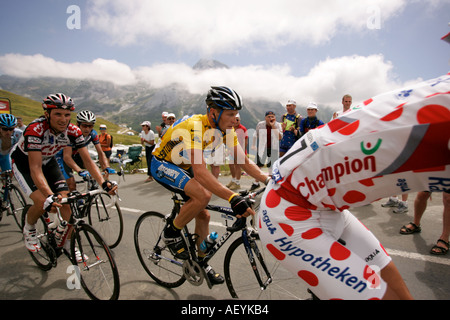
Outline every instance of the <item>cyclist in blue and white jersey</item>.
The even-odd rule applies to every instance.
[[[103,172],[105,173],[105,179],[108,179],[108,174],[116,172],[108,166],[107,158],[101,148],[99,138],[97,132],[93,128],[96,121],[96,116],[92,111],[86,110],[82,110],[77,115],[77,125],[80,129],[84,137],[85,141],[83,146],[86,147],[91,143],[93,144],[97,152],[99,161]],[[79,153],[76,145],[70,145],[59,152],[56,156],[57,161],[69,187],[70,192],[76,190],[76,183],[73,174],[74,169],[81,177],[85,177],[89,175]]]
[[[11,159],[9,153],[13,146],[18,142],[22,135],[22,131],[16,128],[17,124],[17,120],[15,116],[11,114],[0,114],[0,167],[2,172],[4,171],[11,170]]]

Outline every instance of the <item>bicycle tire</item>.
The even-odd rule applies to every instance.
[[[160,237],[166,224],[166,219],[161,213],[149,211],[143,214],[139,217],[135,225],[134,236],[135,248],[140,262],[144,269],[151,278],[163,287],[170,288],[174,288],[183,284],[186,280],[183,273],[182,262],[173,257],[173,256]]]
[[[254,261],[255,265],[251,265],[244,245],[244,241],[242,237],[238,238],[231,244],[226,253],[224,261],[224,271],[227,287],[232,297],[237,299],[254,300],[278,300],[299,299],[304,293],[306,288],[300,279],[280,266],[278,260],[271,255],[269,251],[264,248],[257,234],[252,234],[247,237],[252,246],[252,252],[255,257]],[[263,290],[258,282],[254,272],[254,268],[259,273],[262,283],[266,283],[268,279],[267,275],[263,268],[260,260],[256,258],[255,250],[260,250],[263,262],[266,266],[273,281]]]
[[[21,223],[21,212],[27,204],[26,198],[24,196],[21,190],[16,186],[12,184],[11,184],[9,188],[8,196],[9,200],[9,208],[7,209],[14,218],[18,227],[22,230],[24,225],[22,224]]]
[[[41,244],[41,250],[37,252],[28,251],[32,259],[41,270],[47,271],[56,266],[57,259],[56,254],[54,250],[50,244],[48,236],[48,230],[47,225],[42,215],[38,220],[36,224],[36,228],[37,236]],[[24,225],[27,213],[31,205],[26,205],[23,210],[21,219],[22,225]]]
[[[77,279],[89,297],[94,300],[117,300],[120,292],[120,283],[118,269],[111,252],[109,248],[98,232],[92,226],[82,223],[74,227],[71,239],[70,247],[72,264],[76,267]],[[86,257],[89,259],[77,262],[75,248],[78,248],[81,257]]]
[[[120,242],[122,238],[124,225],[123,224],[123,216],[119,205],[116,201],[113,206],[108,208],[107,204],[111,202],[111,197],[107,192],[96,195],[90,202],[88,213],[88,218],[89,224],[93,226],[96,231],[99,232],[108,245],[110,249],[115,248]],[[102,197],[107,197],[107,201]]]

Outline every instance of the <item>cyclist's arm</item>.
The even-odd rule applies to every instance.
[[[240,165],[244,170],[244,171],[257,180],[261,182],[265,183],[268,177],[268,175],[261,170],[253,161],[246,156],[244,151],[240,147],[236,146],[235,148],[234,146],[234,153],[239,161],[243,161],[241,159],[245,159],[245,163]]]
[[[81,147],[83,148],[78,149],[78,151],[84,164],[86,168],[94,179],[95,179],[100,186],[102,186],[104,181],[104,180],[101,173],[99,169],[93,160],[92,160],[86,147]],[[118,187],[116,187],[111,190],[110,194],[114,194],[114,193],[117,188]]]
[[[96,152],[97,150],[99,162],[101,166],[101,169],[104,170],[108,167],[109,167],[106,156],[105,155],[101,148],[101,146],[100,144],[96,144],[95,146]]]
[[[42,170],[42,153],[39,151],[28,151],[28,158],[31,178],[38,189],[44,196],[46,198],[55,193],[51,189],[46,179]]]
[[[228,201],[233,196],[234,192],[227,188],[218,181],[211,173],[207,168],[206,164],[203,157],[203,151],[198,149],[192,149],[190,153],[191,159],[196,159],[196,161],[192,161],[192,168],[194,173],[194,177],[203,187],[217,196],[223,199]],[[253,209],[249,207],[246,212],[242,215],[236,217],[240,218],[241,216],[246,217],[250,215],[254,215],[255,213]]]
[[[63,149],[63,159],[64,161],[67,165],[68,166],[75,171],[78,172],[82,171],[83,169],[78,166],[74,160],[72,156],[72,147],[70,146],[68,146]]]

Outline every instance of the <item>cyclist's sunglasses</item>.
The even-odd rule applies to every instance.
[[[11,128],[1,127],[1,130],[6,131],[13,131],[14,129],[15,128]]]

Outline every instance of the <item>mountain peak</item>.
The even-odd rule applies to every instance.
[[[201,59],[194,65],[193,69],[198,70],[217,69],[226,68],[224,69],[228,69],[230,68],[226,65],[216,60],[210,59]]]

